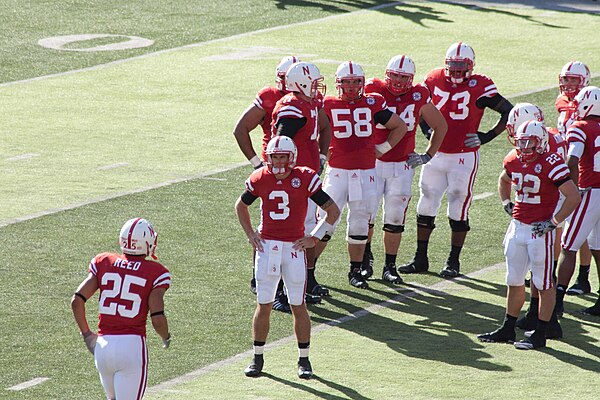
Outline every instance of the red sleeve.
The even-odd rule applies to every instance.
[[[274,108],[275,104],[279,98],[276,94],[277,89],[270,87],[265,87],[258,92],[255,99],[254,98],[253,104],[257,107],[263,110],[271,110]]]
[[[245,182],[246,190],[252,194],[257,197],[261,197],[259,196],[260,182],[260,178],[262,174],[263,167],[253,172],[250,176]]]
[[[307,189],[308,189],[309,197],[316,193],[317,192],[322,188],[322,183],[320,179],[318,174],[313,170],[308,168],[306,168],[306,173],[308,176],[308,181],[309,183]]]

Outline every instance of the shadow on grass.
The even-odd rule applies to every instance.
[[[312,379],[320,382],[344,394],[344,396],[340,396],[333,394],[325,393],[299,381],[292,381],[264,372],[261,375],[274,381],[288,386],[298,390],[301,390],[318,398],[332,400],[346,400],[349,398],[356,400],[371,400],[370,398],[363,396],[354,389],[341,385],[335,383],[320,377],[314,374]]]

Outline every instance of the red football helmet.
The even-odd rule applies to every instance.
[[[473,49],[467,43],[459,42],[451,45],[446,52],[445,65],[445,72],[447,79],[454,83],[462,83],[468,81],[473,71],[475,64],[475,54]]]
[[[546,151],[548,144],[548,133],[543,123],[536,121],[527,121],[519,126],[515,137],[516,149],[519,159],[523,162],[530,163],[536,160],[540,154],[542,154]]]
[[[360,99],[364,95],[365,75],[363,70],[360,65],[352,61],[348,61],[339,65],[335,73],[336,83],[336,88],[338,92],[338,96],[343,100],[348,101],[355,101]]]
[[[588,67],[583,63],[579,61],[573,61],[564,65],[559,75],[559,87],[560,93],[572,99],[578,94],[581,89],[589,85],[590,81],[590,72]]]
[[[412,88],[415,71],[415,65],[412,59],[405,55],[397,55],[389,60],[385,73],[385,80],[388,90],[395,95],[401,95],[407,92]]]
[[[516,129],[522,124],[527,121],[536,121],[544,123],[544,117],[541,109],[536,105],[529,103],[518,103],[510,110],[506,127],[508,134],[508,139],[511,144],[515,146],[515,141]]]
[[[297,148],[293,140],[286,136],[276,136],[270,140],[267,146],[266,153],[267,162],[266,163],[268,168],[273,174],[278,175],[283,174],[292,169],[296,165],[297,155]],[[283,163],[276,160],[273,160],[273,155],[286,155],[289,157]]]
[[[295,63],[302,61],[298,57],[294,56],[287,56],[282,59],[276,68],[276,86],[278,90],[282,91],[286,90],[285,80],[285,76],[290,66]]]

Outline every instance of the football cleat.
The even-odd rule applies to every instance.
[[[368,288],[368,284],[361,274],[359,270],[353,272],[349,272],[348,275],[349,282],[352,286],[363,289],[367,289]]]
[[[325,287],[320,285],[321,284],[316,284],[311,290],[311,294],[320,296],[321,297],[330,296],[330,292],[328,288]]]
[[[522,340],[514,343],[515,348],[523,350],[528,350],[537,349],[541,348],[546,347],[546,338],[535,334],[535,331],[532,331],[529,336]]]
[[[524,286],[528,288],[530,288],[531,284],[531,280],[528,278],[527,277],[524,281]]]
[[[278,292],[273,303],[272,308],[274,310],[283,312],[287,313],[291,313],[291,309],[286,295],[282,292]]]
[[[247,377],[255,377],[259,376],[262,370],[264,363],[264,359],[262,355],[258,356],[259,355],[255,355],[253,358],[252,362],[245,368],[244,373]]]
[[[454,262],[446,261],[444,268],[440,271],[439,275],[444,278],[453,278],[459,276],[460,264],[459,262]]]
[[[373,274],[373,269],[374,259],[373,255],[371,251],[365,251],[361,267],[361,275],[362,275],[364,279],[369,279]]]
[[[600,316],[600,302],[597,302],[594,306],[581,310],[581,313],[585,315],[598,316]]]
[[[320,304],[321,302],[321,297],[317,295],[314,295],[309,293],[305,293],[305,303],[308,304]]]
[[[481,342],[498,343],[511,343],[515,341],[516,337],[515,331],[502,326],[493,332],[477,335],[477,337]]]
[[[393,284],[402,284],[403,282],[402,278],[398,275],[395,264],[390,264],[392,265],[384,266],[382,276],[382,280],[389,282]]]
[[[591,293],[591,287],[590,283],[587,279],[583,280],[577,279],[576,281],[566,292],[567,295],[581,295]]]
[[[516,327],[523,330],[527,331],[534,330],[537,324],[538,315],[537,310],[531,311],[533,310],[529,309],[528,310],[524,317],[521,318],[516,321]]]
[[[302,379],[309,379],[312,377],[313,373],[311,364],[308,358],[304,358],[300,358],[298,362],[298,377]]]
[[[563,332],[559,322],[555,321],[556,322],[550,322],[546,330],[546,339],[561,339],[563,336]],[[524,331],[524,337],[529,338],[534,334],[535,330]]]
[[[402,266],[398,267],[397,272],[407,274],[427,272],[429,268],[428,258],[419,258],[415,257],[412,261]]]
[[[557,317],[560,318],[563,316],[564,312],[564,302],[560,300],[557,299],[554,311]]]

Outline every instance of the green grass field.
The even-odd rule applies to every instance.
[[[150,332],[150,387],[248,351],[254,299],[248,289],[251,253],[235,217],[233,206],[251,167],[229,168],[245,161],[231,134],[235,121],[261,87],[272,83],[274,66],[283,55],[295,53],[319,64],[332,93],[334,70],[339,62],[350,58],[362,64],[369,76],[381,76],[390,56],[405,52],[415,59],[419,76],[441,63],[448,44],[464,38],[476,49],[478,71],[489,74],[513,102],[529,100],[541,106],[548,121],[556,121],[553,104],[557,89],[537,90],[555,85],[560,67],[571,59],[582,59],[597,73],[600,69],[600,53],[596,39],[600,21],[596,15],[418,2],[353,14],[341,13],[384,2],[288,2],[224,2],[152,6],[142,2],[68,2],[30,2],[26,8],[11,0],[0,15],[7,33],[0,41],[0,48],[14,55],[0,71],[0,81],[8,82],[92,65],[258,29],[337,14],[334,18],[174,50],[82,72],[0,86],[2,104],[0,146],[0,300],[0,399],[65,399],[102,398],[102,391],[95,369],[72,321],[69,304],[71,294],[86,273],[87,262],[99,251],[116,250],[116,235],[123,222],[136,214],[150,219],[160,233],[158,256],[173,272],[173,288],[166,294],[167,312],[175,340],[170,351],[161,350],[157,336]],[[147,398],[192,399],[274,399],[297,398],[357,399],[505,398],[508,393],[530,397],[589,397],[598,392],[600,320],[569,314],[564,318],[565,339],[542,352],[519,352],[508,346],[481,345],[474,334],[492,329],[504,313],[503,267],[479,270],[503,262],[501,242],[508,221],[496,197],[496,180],[509,145],[500,137],[483,148],[475,194],[494,193],[471,206],[472,229],[462,256],[462,272],[479,274],[456,283],[442,283],[435,273],[411,277],[406,293],[417,292],[411,299],[398,298],[398,291],[375,279],[368,291],[356,291],[345,282],[346,259],[343,224],[319,262],[319,280],[331,288],[334,296],[310,310],[315,324],[329,323],[387,300],[390,307],[372,309],[366,316],[319,331],[312,338],[312,357],[317,378],[303,383],[295,377],[295,348],[292,340],[268,351],[265,379],[248,380],[241,371],[249,359],[243,357],[214,369],[185,384],[152,391]],[[52,51],[31,45],[43,37],[100,31],[154,38],[158,47],[107,54],[85,54]],[[442,209],[430,248],[433,272],[440,269],[447,255],[449,231]],[[398,261],[411,258],[415,248],[414,197]],[[291,316],[277,313],[272,319],[270,342],[290,336]],[[37,377],[50,377],[46,382],[19,392],[4,389]],[[567,300],[567,312],[589,305],[594,296]],[[180,183],[122,196],[118,195],[172,180]],[[383,261],[380,237],[373,240],[377,266]],[[53,209],[65,208],[103,197],[111,199],[53,213]],[[25,15],[39,15],[35,29],[28,27]],[[96,301],[89,301],[89,319],[96,322]],[[487,114],[481,126],[486,130],[497,116]],[[49,215],[16,223],[10,222],[40,213]],[[225,170],[202,178],[184,180],[217,169]],[[190,22],[197,15],[208,15],[201,25]],[[555,386],[558,376],[568,376],[567,384]],[[522,37],[544,37],[543,44]],[[598,289],[596,274],[592,273],[592,288]],[[441,292],[427,293],[429,286]]]

